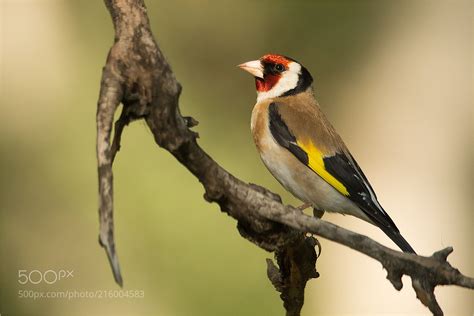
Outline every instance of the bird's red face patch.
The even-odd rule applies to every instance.
[[[290,60],[283,56],[275,54],[267,54],[260,58],[260,61],[264,70],[264,79],[256,78],[256,90],[259,92],[263,92],[270,91],[278,82],[282,76],[282,72],[288,69],[288,67]]]
[[[256,90],[259,92],[263,92],[271,90],[278,82],[281,76],[282,75],[265,75],[264,79],[259,78],[255,78]]]

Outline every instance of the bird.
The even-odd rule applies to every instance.
[[[257,94],[257,101],[253,108],[251,118],[251,129],[254,142],[265,166],[283,187],[304,203],[302,209],[312,206],[317,214],[323,215],[324,211],[351,215],[378,227],[404,252],[416,254],[414,250],[401,234],[394,222],[380,204],[374,190],[360,167],[335,129],[323,113],[314,95],[313,78],[310,73],[303,65],[292,58],[277,54],[266,54],[262,58],[237,65],[243,70],[251,74],[255,79]]]

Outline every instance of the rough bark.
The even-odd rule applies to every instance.
[[[409,275],[418,298],[435,315],[443,315],[434,295],[434,288],[438,285],[455,285],[474,289],[474,279],[464,276],[447,262],[447,256],[452,252],[452,248],[446,248],[428,257],[402,253],[388,248],[367,237],[347,230],[317,218],[306,215],[298,209],[283,205],[279,196],[260,186],[243,182],[222,168],[196,143],[197,134],[189,129],[197,124],[196,119],[181,116],[178,104],[181,87],[152,35],[146,9],[143,0],[104,0],[113,20],[115,32],[115,42],[110,51],[103,71],[97,113],[97,151],[99,182],[99,208],[100,228],[99,241],[106,251],[116,281],[119,285],[123,283],[115,247],[113,228],[113,161],[120,147],[120,138],[125,126],[134,120],[144,119],[152,132],[156,143],[169,152],[201,182],[205,191],[204,198],[219,205],[222,211],[236,219],[238,231],[242,236],[263,249],[274,253],[278,267],[268,258],[267,274],[275,289],[280,292],[287,315],[299,315],[304,301],[304,288],[309,279],[319,277],[315,267],[317,258],[315,246],[319,244],[315,238],[305,235],[311,233],[347,246],[379,261],[388,272],[387,277],[398,291],[402,288],[401,276]],[[114,137],[111,142],[114,114],[121,102],[123,107],[120,117],[115,124]]]

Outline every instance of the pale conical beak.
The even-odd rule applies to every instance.
[[[251,61],[238,65],[238,67],[248,72],[254,76],[255,77],[263,79],[264,78],[263,69],[260,60],[253,60],[255,61]]]

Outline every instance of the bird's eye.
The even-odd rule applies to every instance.
[[[281,64],[276,64],[275,66],[275,70],[278,70],[276,71],[281,72],[285,70],[285,67]]]

